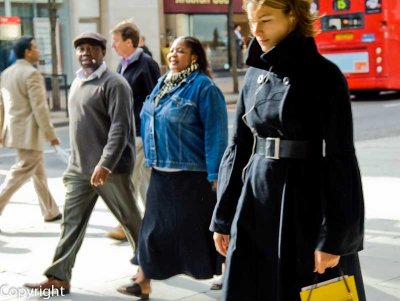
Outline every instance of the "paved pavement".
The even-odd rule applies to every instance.
[[[398,153],[400,146],[400,136],[359,142],[356,146],[363,175],[366,207],[366,225],[365,248],[360,254],[368,301],[400,301],[400,177],[383,177],[372,172],[381,164],[388,164],[377,159],[382,154],[390,152],[392,168],[400,168]],[[43,280],[42,272],[50,264],[59,235],[60,222],[48,223],[43,222],[32,184],[29,182],[15,194],[0,219],[0,300],[23,300],[31,292],[22,288],[23,283]],[[132,254],[128,244],[114,241],[105,237],[105,233],[116,225],[116,221],[106,208],[103,202],[99,201],[91,217],[84,242],[77,258],[73,273],[71,294],[61,297],[53,297],[52,299],[80,301],[137,300],[135,298],[119,294],[114,288],[127,283],[136,270],[128,261]],[[220,292],[210,290],[211,280],[197,281],[185,276],[177,276],[165,281],[153,281],[152,301],[214,301],[219,300]],[[51,177],[49,182],[57,203],[61,208],[65,190],[59,177]],[[65,124],[66,119],[63,113],[52,113],[52,117],[56,125]],[[223,90],[226,94],[230,84],[225,80],[220,80],[224,86]],[[28,300],[43,300],[37,296],[30,296]]]

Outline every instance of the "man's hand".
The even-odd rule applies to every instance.
[[[230,237],[229,236],[229,235],[217,233],[215,232],[213,236],[214,241],[216,249],[221,255],[226,256],[229,244]]]
[[[106,181],[110,172],[108,170],[101,166],[96,166],[96,167],[91,177],[91,185],[95,186],[96,187],[105,184]]]
[[[52,146],[61,144],[60,143],[60,142],[58,138],[54,138],[56,139],[52,139],[50,142],[51,147]]]
[[[315,262],[314,272],[318,272],[319,274],[323,274],[327,268],[332,268],[339,264],[340,256],[331,254],[316,250],[314,254]]]

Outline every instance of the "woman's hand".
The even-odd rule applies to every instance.
[[[314,272],[318,272],[319,274],[323,274],[327,268],[332,268],[339,264],[340,256],[331,254],[316,250],[314,254],[315,262]]]
[[[229,244],[229,235],[217,233],[215,232],[213,237],[216,249],[221,255],[226,256]]]
[[[212,183],[212,189],[213,191],[217,191],[218,185],[218,180],[214,180]]]

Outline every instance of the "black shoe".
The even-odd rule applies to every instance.
[[[149,298],[149,294],[143,294],[142,291],[141,286],[137,283],[133,283],[132,285],[128,285],[122,286],[117,289],[117,291],[123,294],[135,296],[140,298],[140,300],[148,300]]]
[[[62,215],[61,213],[59,214],[58,215],[54,217],[49,219],[46,219],[43,221],[47,222],[51,222],[56,221],[62,219]]]

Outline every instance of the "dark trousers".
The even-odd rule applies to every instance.
[[[110,174],[105,184],[101,186],[95,187],[90,184],[90,176],[66,173],[63,179],[66,190],[66,196],[65,201],[61,235],[55,253],[52,265],[43,273],[48,277],[52,276],[62,280],[70,281],[72,271],[77,253],[80,249],[91,213],[99,196],[101,196],[105,203],[116,218],[123,227],[127,237],[133,248],[136,244],[138,239],[138,234],[141,221],[141,216],[134,199],[134,194],[133,187],[129,174]]]

